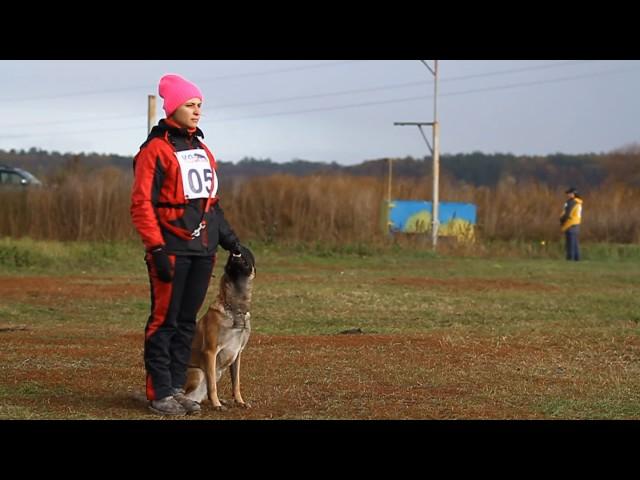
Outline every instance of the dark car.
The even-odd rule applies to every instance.
[[[40,186],[43,184],[34,175],[22,169],[4,165],[0,165],[0,187],[23,186],[23,187],[30,186]]]

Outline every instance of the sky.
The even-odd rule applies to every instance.
[[[92,152],[133,156],[146,137],[148,95],[158,95],[157,84],[163,73],[178,73],[198,85],[204,96],[201,126],[206,142],[218,160],[236,162],[247,156],[281,162],[299,159],[350,165],[377,158],[431,155],[417,126],[394,126],[394,122],[432,122],[434,118],[434,73],[435,60],[6,60],[0,60],[0,150],[35,148],[63,153]],[[527,155],[602,153],[640,142],[640,60],[445,60],[438,60],[437,118],[440,124],[440,154],[482,152]],[[157,97],[157,120],[163,117],[162,98]],[[431,127],[424,127],[426,136],[431,142]]]

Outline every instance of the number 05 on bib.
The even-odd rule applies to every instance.
[[[218,187],[218,181],[216,173],[211,167],[206,152],[202,149],[194,149],[192,150],[180,151],[175,153],[180,166],[184,195],[186,199],[192,199],[213,197],[216,195]]]

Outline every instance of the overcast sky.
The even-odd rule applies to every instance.
[[[37,61],[0,60],[0,150],[35,148],[64,153],[93,152],[134,156],[147,134],[147,94],[157,94],[158,79],[165,73],[179,73],[198,85],[205,95],[201,125],[207,144],[219,160],[236,162],[244,157],[269,158],[279,163],[294,159],[355,164],[367,159],[428,155],[428,149],[417,127],[394,127],[394,121],[433,121],[433,75],[420,60],[259,60],[141,61],[137,60]],[[640,141],[640,61],[500,60],[440,60],[438,106],[442,153],[498,152],[522,155],[569,154],[608,151]],[[158,121],[162,116],[162,100],[158,97]]]

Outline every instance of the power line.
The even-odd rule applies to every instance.
[[[116,115],[103,115],[87,118],[88,117],[83,118],[64,120],[58,120],[43,122],[33,122],[22,124],[15,124],[0,126],[1,129],[12,128],[21,128],[48,125],[54,125],[76,123],[82,123],[93,120],[99,121],[121,119],[136,118],[141,119],[146,115],[143,113],[136,113],[138,114],[124,115],[120,114]]]
[[[322,107],[311,109],[292,111],[279,112],[231,118],[218,119],[209,121],[211,123],[225,121],[231,121],[243,119],[261,118],[265,117],[287,115],[354,108],[368,106],[398,103],[409,101],[433,98],[433,95],[426,95],[381,101],[367,102],[329,107]],[[638,66],[634,68],[612,70],[586,75],[578,75],[546,80],[516,83],[491,87],[487,87],[439,94],[439,97],[464,95],[467,94],[502,90],[551,83],[556,83],[570,80],[588,78],[610,74],[627,72],[634,70],[638,70]]]
[[[428,82],[425,80],[385,85],[376,87],[337,91],[303,96],[285,97],[255,102],[250,102],[218,105],[214,106],[219,109],[224,108],[233,108],[245,106],[250,106],[275,103],[282,103],[292,101],[322,98],[333,96],[356,94],[391,89],[404,88],[414,86],[423,86]],[[482,77],[518,73],[535,70],[554,68],[594,61],[569,61],[556,64],[526,67],[515,69],[502,70],[477,74],[467,75],[440,79],[440,81],[456,81]]]
[[[277,69],[255,72],[249,72],[237,74],[233,74],[210,77],[198,80],[198,83],[202,84],[215,81],[240,78],[262,76],[274,74],[313,69],[363,62],[365,60],[352,60],[350,61],[342,61],[327,63]],[[133,86],[78,92],[72,92],[50,96],[46,95],[27,98],[6,98],[0,99],[0,103],[5,102],[19,102],[37,100],[66,98],[80,96],[120,92],[124,91],[148,89],[150,84],[142,86]]]
[[[29,138],[50,137],[64,135],[70,135],[90,133],[105,132],[110,132],[130,130],[139,130],[139,127],[121,127],[117,128],[104,129],[103,128],[87,130],[66,132],[47,133],[39,134],[30,134],[4,135],[0,135],[0,140],[7,138]]]
[[[209,120],[204,119],[202,123],[215,123],[248,119],[265,118],[276,116],[281,116],[356,108],[370,106],[396,103],[433,98],[433,95],[424,95],[381,101],[376,101],[310,109],[280,112]],[[571,80],[591,78],[605,75],[621,73],[638,70],[638,67],[622,69],[614,69],[595,73],[562,77],[554,79],[515,83],[490,87],[486,87],[439,94],[439,97],[464,95],[468,94],[502,90],[553,83],[557,83]],[[11,138],[45,137],[66,134],[77,134],[131,130],[137,129],[140,127],[121,127],[109,129],[97,129],[69,132],[64,132],[41,134],[9,135],[11,136],[0,135],[0,139]]]
[[[462,80],[492,76],[505,74],[520,73],[528,71],[539,70],[561,67],[572,66],[587,63],[592,63],[596,61],[592,60],[584,60],[582,61],[569,61],[543,65],[518,68],[473,74],[471,74],[455,77],[445,77],[439,80],[442,81],[451,81]]]
[[[416,86],[424,86],[427,82],[424,80],[419,81],[391,84],[368,88],[364,88],[329,92],[302,96],[284,97],[254,102],[247,102],[230,104],[214,105],[215,109],[232,108],[290,102],[292,101],[316,99],[334,96],[340,96],[411,87]],[[440,81],[457,81],[475,78],[509,74],[544,69],[563,67],[583,63],[594,62],[592,61],[569,61],[560,63],[526,67],[488,72],[477,74],[466,75],[441,79]],[[81,122],[85,122],[86,118],[81,119],[63,120],[22,124],[16,124],[3,126],[0,128],[12,128],[75,123]],[[100,117],[100,120],[109,119],[140,118],[141,114],[135,114],[131,115],[117,115],[106,117]]]
[[[306,70],[363,62],[359,60],[354,60],[285,68],[258,72],[250,72],[238,74],[223,75],[199,80],[198,83],[205,84],[210,82],[228,79],[263,76],[272,74]],[[398,88],[405,88],[411,86],[423,85],[425,81],[420,81],[389,85],[365,89],[333,92],[322,94],[271,100],[261,102],[241,104],[236,104],[217,106],[219,108],[228,108],[265,103],[273,103],[303,99],[320,98],[324,96],[341,95],[353,93]],[[0,99],[0,103],[40,100],[48,100],[91,95],[107,94],[128,91],[148,89],[149,84],[142,86],[133,86],[78,92],[71,92],[63,94],[25,98],[8,98]],[[499,75],[576,65],[583,63],[595,62],[592,60],[584,61],[570,61],[552,64],[526,67],[452,77],[445,77],[441,81],[455,81]]]

